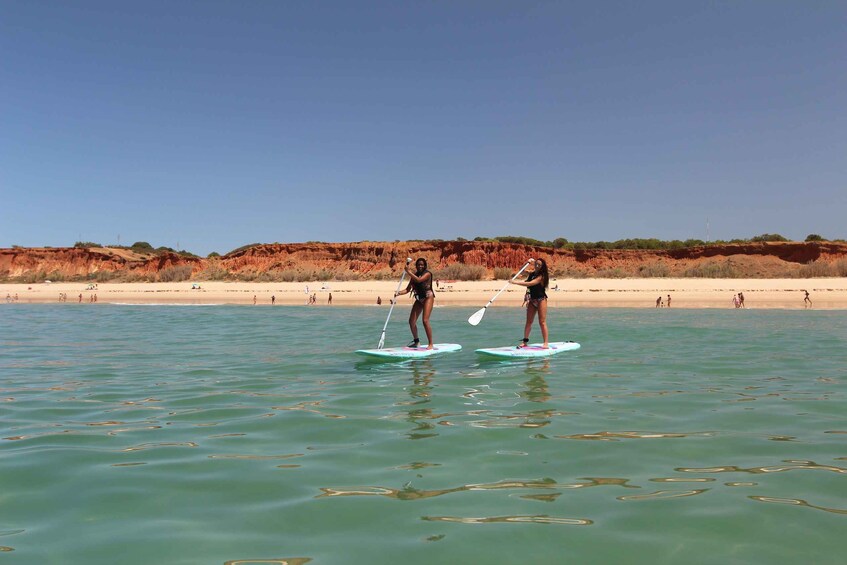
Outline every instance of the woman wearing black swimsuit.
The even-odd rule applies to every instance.
[[[427,268],[427,261],[423,258],[418,258],[415,264],[415,272],[411,270],[410,266],[406,265],[406,271],[409,275],[410,281],[406,289],[395,294],[395,296],[406,294],[413,291],[415,300],[409,318],[409,323],[413,338],[409,346],[417,348],[420,342],[417,329],[417,319],[423,313],[422,319],[424,328],[428,341],[427,349],[433,349],[432,329],[430,323],[430,316],[434,305],[435,295],[432,287],[433,275]]]
[[[536,259],[531,266],[532,270],[525,281],[511,281],[515,284],[527,287],[527,309],[524,336],[519,347],[524,347],[528,345],[532,324],[537,313],[543,340],[543,348],[548,348],[548,329],[546,321],[547,309],[547,300],[546,289],[549,285],[549,276],[546,262],[542,259]]]

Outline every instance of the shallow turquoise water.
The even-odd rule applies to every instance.
[[[483,362],[472,350],[516,342],[523,332],[520,309],[494,308],[475,329],[464,321],[474,309],[436,309],[436,341],[463,343],[464,351],[444,357],[403,363],[370,363],[350,351],[376,346],[387,309],[369,308],[66,305],[0,306],[0,540],[0,561],[12,563],[222,564],[229,561],[313,563],[842,563],[847,546],[847,324],[845,313],[715,310],[551,310],[551,340],[579,340],[584,348],[545,361]],[[396,311],[388,332],[388,346],[408,342],[405,312]]]

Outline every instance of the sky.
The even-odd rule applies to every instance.
[[[129,245],[138,241],[204,254],[223,253],[249,243],[379,241],[520,235],[546,240],[594,241],[636,238],[728,240],[775,232],[800,241],[813,232],[829,238],[847,238],[847,119],[847,3],[839,0],[655,1],[340,1],[0,1],[0,247],[71,246],[77,241]]]

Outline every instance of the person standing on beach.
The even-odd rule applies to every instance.
[[[256,305],[257,301],[257,297],[258,296],[254,295],[253,300],[253,305]]]
[[[376,303],[377,305],[381,305],[382,303],[380,295],[379,297],[378,295]]]
[[[662,303],[662,298],[661,296],[657,298],[655,308],[660,308]]]
[[[524,336],[518,348],[528,347],[532,324],[537,314],[543,340],[543,348],[549,348],[548,337],[548,328],[546,320],[547,310],[547,299],[546,290],[549,285],[549,277],[548,268],[544,259],[536,259],[531,265],[532,270],[525,281],[516,281],[512,279],[510,283],[526,287],[528,296]]]
[[[806,290],[802,290],[805,294],[804,301],[804,308],[811,308],[812,306],[812,301],[810,300],[810,296],[808,291]]]
[[[738,294],[739,304],[739,308],[745,308],[744,303],[744,297],[742,292],[739,292]]]
[[[271,300],[271,304],[274,305],[275,303],[275,295],[272,295]]]
[[[671,306],[671,296],[669,293],[667,296],[667,307],[670,308]]]
[[[328,305],[331,305],[332,303],[332,296],[331,291],[328,295]]]
[[[423,324],[428,341],[427,350],[433,349],[432,329],[430,323],[430,316],[434,305],[435,295],[432,289],[433,275],[427,268],[427,261],[423,258],[418,258],[415,264],[415,272],[408,264],[405,269],[411,279],[405,290],[394,293],[395,297],[414,291],[414,303],[409,318],[409,323],[413,339],[408,347],[418,348],[420,342],[417,329],[417,318],[422,315]]]
[[[740,304],[739,299],[737,294],[735,294],[732,299],[733,304],[736,309],[739,308]]]

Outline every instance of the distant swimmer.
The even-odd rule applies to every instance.
[[[547,299],[546,290],[549,285],[549,276],[546,262],[542,259],[538,259],[529,264],[532,270],[525,281],[517,281],[512,278],[510,282],[527,288],[527,307],[524,335],[519,348],[528,346],[533,321],[537,314],[543,340],[543,348],[549,348],[548,339],[548,328],[546,319],[547,311]]]
[[[805,294],[804,301],[804,308],[811,308],[812,306],[812,302],[810,299],[810,295],[808,291],[806,290],[802,290]]]
[[[408,346],[417,348],[420,342],[417,329],[417,318],[422,315],[423,324],[428,341],[427,349],[433,349],[433,340],[430,322],[430,316],[434,306],[435,294],[433,290],[433,275],[427,268],[427,261],[423,258],[418,258],[415,264],[415,271],[407,264],[405,269],[411,279],[406,289],[395,293],[394,297],[414,291],[414,303],[409,318],[409,326],[414,340]]]

